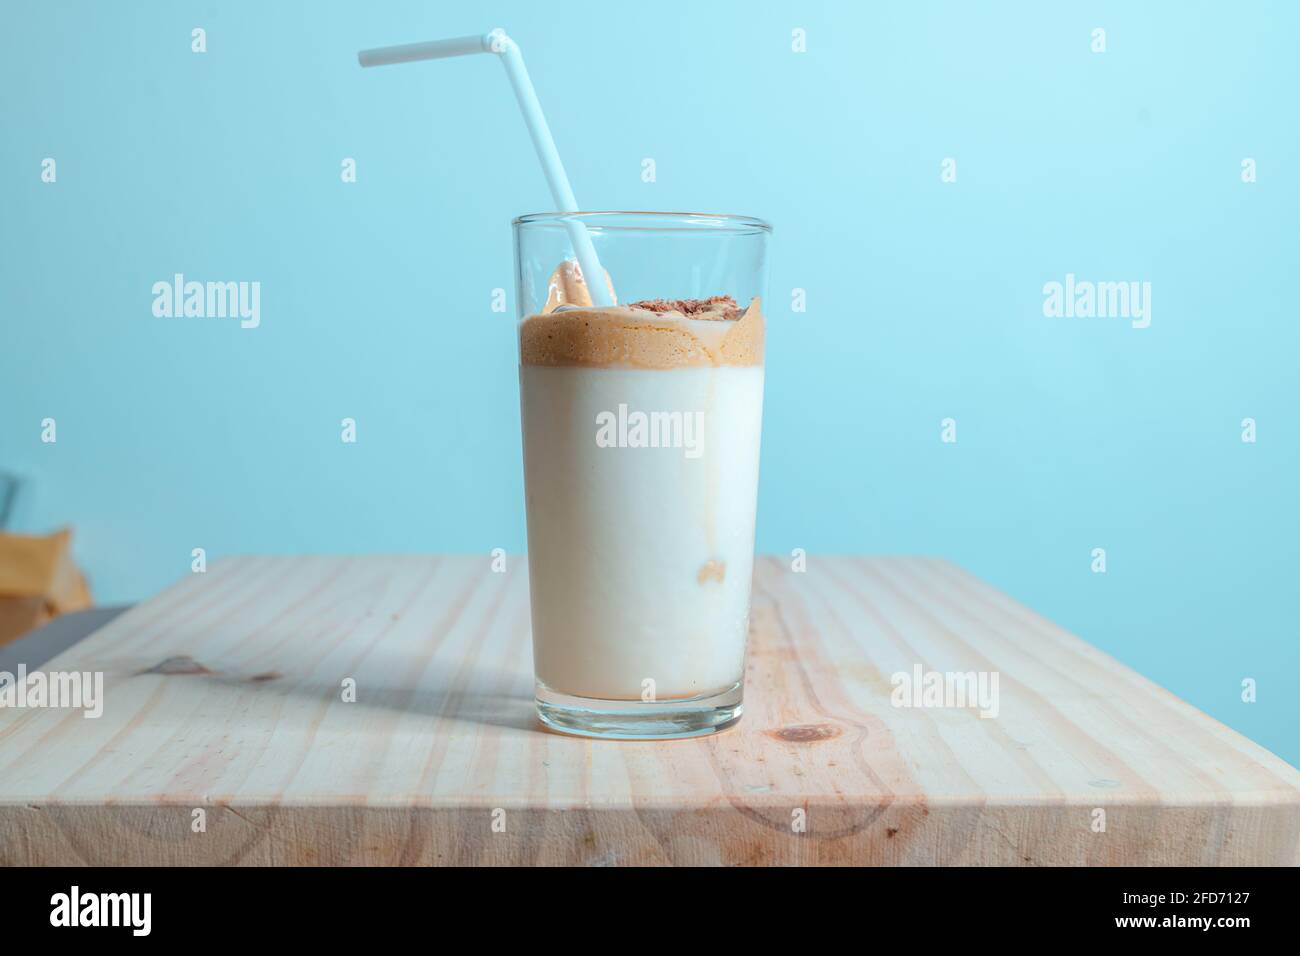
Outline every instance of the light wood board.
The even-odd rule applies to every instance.
[[[999,864],[1295,864],[1300,862],[1300,774],[1286,763],[948,562],[917,558],[810,558],[803,574],[774,557],[757,561],[744,717],[737,728],[708,739],[658,742],[595,742],[547,732],[533,714],[526,561],[511,557],[503,574],[492,571],[488,557],[248,557],[219,562],[130,611],[45,665],[47,670],[104,672],[106,702],[99,720],[69,710],[0,708],[0,864]],[[998,715],[982,719],[972,707],[893,707],[891,674],[923,670],[998,674]],[[342,700],[346,678],[355,680],[356,702]]]

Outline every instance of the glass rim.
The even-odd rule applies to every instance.
[[[710,213],[626,210],[595,210],[570,212],[556,211],[522,214],[511,221],[514,228],[578,221],[597,229],[650,231],[657,229],[685,229],[690,231],[750,234],[758,232],[770,234],[773,230],[772,224],[756,217],[742,215]],[[620,222],[626,219],[633,222]],[[642,219],[648,222],[636,222]]]

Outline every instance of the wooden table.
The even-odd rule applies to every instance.
[[[1300,774],[1286,763],[948,562],[915,558],[814,558],[804,574],[771,557],[757,566],[745,715],[738,728],[708,739],[658,742],[593,742],[544,731],[533,714],[526,565],[513,557],[502,574],[484,557],[255,557],[226,560],[132,609],[46,665],[50,670],[104,671],[107,703],[99,720],[68,710],[0,708],[0,862],[8,864],[393,864],[483,863],[548,864],[1295,864],[1300,861]],[[998,716],[983,718],[971,707],[894,707],[892,674],[929,671],[998,674]],[[355,703],[342,700],[347,680],[355,681]]]

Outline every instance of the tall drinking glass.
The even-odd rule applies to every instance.
[[[588,736],[619,738],[689,737],[717,732],[741,717],[752,572],[763,388],[764,318],[760,307],[766,284],[770,226],[754,218],[706,214],[596,212],[530,214],[514,221],[520,356],[520,380],[536,699],[541,720],[556,730]],[[574,221],[582,223],[591,237],[618,305],[594,307],[571,249]]]

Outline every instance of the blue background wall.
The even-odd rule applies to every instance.
[[[41,531],[69,522],[100,601],[139,600],[189,571],[190,552],[519,551],[525,546],[513,318],[490,311],[493,288],[512,289],[509,219],[551,204],[499,65],[487,57],[361,72],[357,48],[507,28],[520,41],[584,207],[680,209],[758,214],[776,223],[759,547],[766,551],[938,553],[952,558],[1295,763],[1300,763],[1297,624],[1297,223],[1300,219],[1300,6],[1293,4],[886,4],[567,4],[563,18],[546,5],[214,3],[5,3],[0,43],[0,465],[27,479],[16,526]],[[194,279],[262,282],[262,327],[243,331],[233,321],[154,318],[151,285],[178,272]],[[1152,282],[1152,323],[1043,317],[1043,284],[1071,272],[1083,279]],[[358,444],[340,443],[339,420],[357,418]],[[1259,702],[1240,702],[1242,678],[1259,680]],[[957,419],[958,443],[939,442],[942,418]],[[41,444],[40,421],[57,419],[58,443]],[[191,28],[206,28],[208,53],[191,53]],[[1241,442],[1241,419],[1258,420],[1258,443]],[[57,159],[57,183],[40,182],[42,158]],[[1258,161],[1258,183],[1241,182],[1242,158]],[[1091,572],[1092,548],[1107,549],[1107,574]],[[957,183],[940,182],[943,158],[957,159]],[[807,289],[807,313],[790,312],[794,287]],[[1107,52],[1090,52],[1092,28],[1106,29]],[[358,182],[341,182],[343,158],[356,158]],[[791,52],[793,28],[807,30],[807,53]],[[644,157],[656,159],[658,182],[641,182]]]

